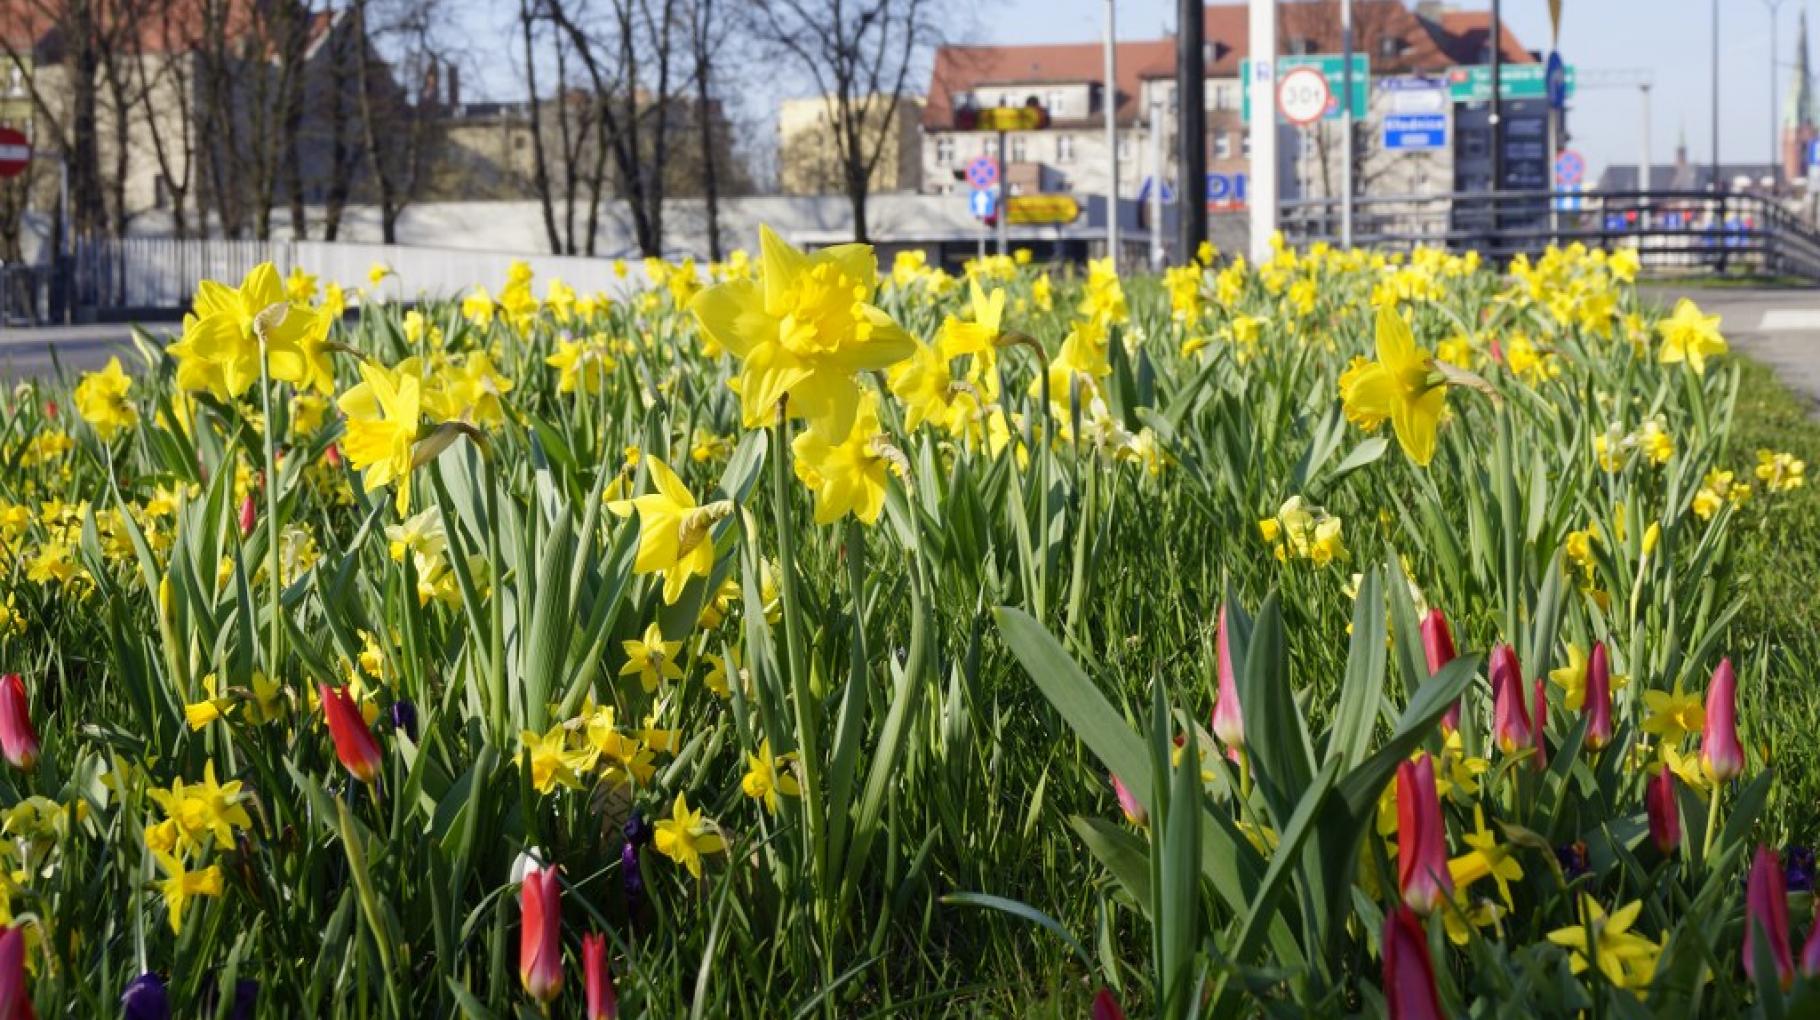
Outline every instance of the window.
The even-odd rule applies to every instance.
[[[980,135],[979,154],[985,156],[996,156],[997,152],[996,135],[991,133],[983,133]]]
[[[1117,143],[1117,158],[1122,161],[1129,161],[1132,157],[1133,151],[1132,138],[1128,135],[1119,135]]]
[[[1069,163],[1073,161],[1075,156],[1075,138],[1069,134],[1057,134],[1056,139],[1056,148],[1055,159],[1057,163]]]
[[[935,143],[935,159],[938,165],[950,165],[954,162],[955,152],[954,138],[950,135],[937,135]]]
[[[1241,135],[1242,142],[1241,151],[1242,156],[1248,159],[1251,154],[1251,144],[1248,132],[1242,132]]]
[[[1230,159],[1232,147],[1230,133],[1226,132],[1219,132],[1214,135],[1214,154],[1216,159]]]
[[[1378,46],[1379,58],[1384,59],[1392,59],[1398,56],[1402,48],[1401,41],[1394,36],[1387,35],[1380,38]]]
[[[1052,90],[1047,93],[1045,101],[1046,108],[1053,116],[1058,115],[1065,105],[1065,93],[1061,90]]]
[[[1237,84],[1228,83],[1219,83],[1213,85],[1208,91],[1212,109],[1221,110],[1231,110],[1237,108],[1239,95]]]
[[[1008,149],[1008,162],[1024,162],[1026,158],[1026,138],[1021,135],[1014,135],[1009,138]]]

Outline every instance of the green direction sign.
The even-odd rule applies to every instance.
[[[1540,63],[1524,64],[1503,64],[1500,73],[1500,91],[1503,99],[1542,99],[1547,97],[1546,65]],[[1447,78],[1451,100],[1455,102],[1486,102],[1491,98],[1491,68],[1487,65],[1456,66],[1448,71]],[[1570,65],[1565,68],[1566,80],[1566,95],[1571,98],[1575,91],[1576,69]]]
[[[1344,56],[1337,54],[1283,55],[1276,60],[1274,80],[1279,82],[1286,72],[1298,66],[1311,66],[1321,71],[1335,100],[1329,107],[1324,119],[1338,119],[1342,113],[1341,105],[1338,100],[1343,90]],[[1352,58],[1353,99],[1352,106],[1355,116],[1363,117],[1367,111],[1370,85],[1369,60],[1365,54],[1355,53]],[[1241,61],[1240,76],[1242,99],[1242,118],[1248,122],[1250,118],[1250,103],[1251,61],[1247,58]],[[1278,121],[1288,123],[1279,113]]]

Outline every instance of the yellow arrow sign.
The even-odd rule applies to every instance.
[[[1046,111],[1039,106],[1020,106],[992,107],[979,110],[976,129],[983,131],[1006,132],[1037,130],[1046,126],[1048,119]]]
[[[1080,214],[1080,206],[1074,198],[1066,195],[1032,195],[1028,196],[1013,196],[1008,199],[1007,215],[1009,224],[1052,224],[1073,222]]]

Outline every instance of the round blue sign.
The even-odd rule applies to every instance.
[[[1550,51],[1545,70],[1545,79],[1546,93],[1549,106],[1557,111],[1563,109],[1566,101],[1567,83],[1566,68],[1558,52]]]

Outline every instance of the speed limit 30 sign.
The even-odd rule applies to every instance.
[[[1324,74],[1313,66],[1297,66],[1284,73],[1279,82],[1277,92],[1278,109],[1286,119],[1297,126],[1307,126],[1321,119],[1333,101],[1333,97]]]

